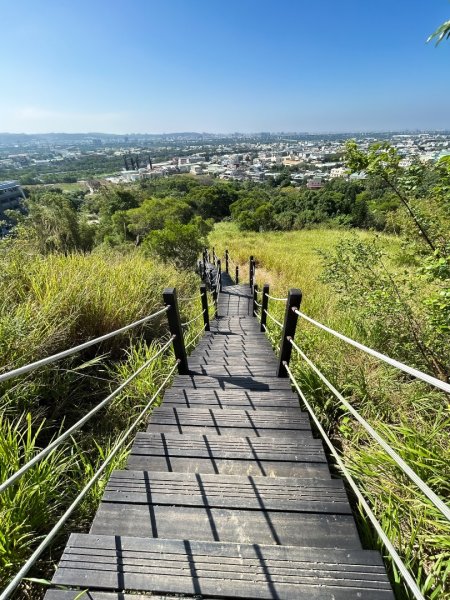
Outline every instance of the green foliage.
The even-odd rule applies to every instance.
[[[199,186],[194,188],[187,194],[186,199],[194,209],[196,213],[205,219],[211,218],[215,220],[219,220],[230,215],[230,205],[237,199],[237,194],[231,185],[224,182],[220,182],[210,186]]]
[[[258,259],[256,274],[258,286],[269,281],[272,295],[283,297],[289,287],[300,287],[303,292],[302,308],[305,313],[325,324],[384,353],[446,378],[449,366],[449,331],[440,329],[449,318],[443,310],[440,324],[434,323],[432,307],[427,305],[428,298],[441,298],[439,293],[447,284],[448,262],[438,253],[424,254],[424,243],[406,244],[410,260],[405,264],[405,239],[362,231],[349,232],[324,229],[268,233],[238,232],[236,224],[223,223],[211,233],[210,242],[218,249],[227,247],[233,260],[244,270],[250,253]],[[307,355],[356,409],[418,473],[444,501],[449,497],[450,422],[446,395],[393,369],[300,320],[297,328],[296,341]],[[450,525],[339,403],[310,368],[294,353],[290,362],[300,386],[360,487],[382,525],[428,600],[450,599],[449,577],[450,569]],[[385,553],[363,513],[357,521],[365,547],[377,547]],[[401,578],[391,565],[391,575],[397,597],[404,600],[410,597]],[[285,304],[269,300],[269,310],[278,320],[283,321]],[[279,327],[268,321],[268,336],[276,349],[280,340]]]
[[[145,240],[144,246],[149,252],[165,262],[172,264],[179,270],[186,270],[193,269],[200,253],[205,244],[208,226],[201,219],[185,225],[171,221],[167,223],[163,229],[157,230],[150,233]]]
[[[434,40],[437,47],[442,41],[450,39],[450,21],[446,21],[440,26],[438,28],[433,34],[431,34],[427,40],[427,42]]]
[[[98,249],[90,254],[39,254],[20,237],[0,241],[0,353],[2,357],[2,370],[7,370],[65,349],[93,337],[112,331],[155,311],[162,306],[162,292],[165,287],[176,286],[180,296],[191,296],[197,289],[198,280],[193,273],[177,271],[169,265],[147,259],[139,248],[125,254]],[[133,370],[160,348],[157,339],[167,332],[166,318],[162,316],[142,327],[71,357],[37,370],[26,376],[3,383],[0,390],[0,479],[4,480],[56,436],[60,430],[65,430],[114,389]],[[3,585],[26,559],[93,474],[123,430],[162,381],[173,362],[162,355],[96,419],[87,423],[78,434],[31,470],[0,497],[0,581]],[[67,528],[87,528],[97,507],[109,469],[86,497]],[[52,556],[46,555],[31,574],[50,576],[64,540],[64,533],[52,545]],[[42,597],[42,590],[31,589],[28,581],[20,592],[34,598]],[[109,468],[118,468],[125,454],[120,453]],[[190,311],[182,317],[187,320],[194,315]]]
[[[129,210],[125,214],[128,224],[128,229],[133,235],[145,236],[149,231],[163,229],[167,221],[179,222],[183,224],[187,224],[193,216],[193,212],[189,204],[179,199],[173,198],[151,198],[145,200],[139,207]]]
[[[389,353],[406,363],[415,365],[420,369],[433,372],[436,376],[446,378],[450,372],[450,365],[448,358],[450,347],[449,340],[435,329],[433,317],[425,310],[427,306],[421,294],[424,287],[411,271],[405,270],[399,272],[391,271],[386,264],[386,256],[378,242],[374,241],[370,245],[359,240],[345,240],[338,244],[333,253],[324,254],[324,281],[332,285],[347,306],[354,309],[355,323],[365,336],[371,346],[389,348]]]
[[[45,193],[37,197],[32,197],[26,201],[27,215],[21,223],[21,233],[33,242],[41,253],[58,252],[68,253],[75,250],[89,251],[93,244],[93,230],[85,220],[80,220],[69,198],[63,194]]]

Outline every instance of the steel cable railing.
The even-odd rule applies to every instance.
[[[201,318],[202,318],[206,311],[207,310],[203,310],[200,314],[194,317],[188,321],[180,324],[183,327],[185,327],[196,321]]]
[[[281,298],[269,295],[268,293],[263,294],[268,298],[275,301],[287,302],[287,298]]]
[[[274,322],[282,329],[283,329],[283,325],[265,309],[264,310],[265,314]]]
[[[178,298],[178,302],[182,302],[186,304],[190,304],[196,301],[200,300],[200,295],[196,294],[196,295],[190,297]]]
[[[400,456],[372,427],[353,407],[340,393],[306,355],[293,340],[292,338],[287,338],[293,347],[325,384],[333,394],[345,407],[370,435],[384,450],[410,479],[423,493],[442,514],[450,521],[450,509],[413,470]]]
[[[117,453],[123,447],[126,440],[137,427],[172,375],[179,362],[178,360],[171,369],[161,385],[128,429],[124,432],[107,457],[86,485],[77,496],[65,512],[40,544],[3,591],[0,595],[0,600],[6,600],[17,587],[23,578],[45,550],[50,544],[61,529],[67,520],[99,478],[106,467],[110,464]]]
[[[186,348],[188,348],[204,333],[206,326],[206,324],[195,337],[187,344],[186,343]]]
[[[388,551],[407,585],[417,600],[425,600],[425,599],[413,578],[377,519],[357,485],[335,448],[322,426],[315,413],[305,396],[289,368],[288,364],[284,362],[284,366],[293,384],[311,416],[319,432],[336,460],[337,463],[363,508],[385,547]]]
[[[120,394],[127,385],[134,379],[170,346],[176,336],[171,336],[167,343],[158,350],[158,352],[151,357],[117,388],[83,417],[79,420],[66,431],[54,440],[25,464],[17,471],[6,480],[0,484],[0,494],[9,487],[30,469],[53,451],[65,440],[78,430],[98,412]]]
[[[131,324],[109,333],[93,339],[71,348],[45,358],[12,370],[0,375],[0,383],[2,382],[34,370],[40,367],[57,361],[74,354],[80,351],[118,335],[147,322],[167,312],[170,308],[170,306],[166,306],[160,310]]]
[[[410,375],[444,391],[450,394],[450,384],[449,384],[398,361],[389,357],[358,342],[332,329],[313,319],[295,308],[294,312],[300,317],[323,330],[353,346],[382,361]]]

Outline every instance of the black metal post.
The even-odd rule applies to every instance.
[[[289,365],[292,350],[292,346],[288,339],[290,338],[294,339],[298,317],[294,311],[294,309],[300,309],[302,294],[299,289],[290,289],[288,295],[284,323],[280,347],[280,353],[279,362],[277,370],[277,377],[288,377],[288,374],[283,363],[285,362]]]
[[[269,297],[268,299],[269,289],[269,284],[265,284],[263,286],[262,293],[262,297],[261,320],[261,331],[265,331],[265,328],[267,320],[267,315],[265,311],[269,310],[268,309],[268,303]]]
[[[200,287],[201,301],[203,313],[204,325],[205,331],[210,331],[208,301],[206,284],[201,284]]]
[[[253,279],[255,279],[256,269],[256,261],[254,258],[252,262],[252,267]]]
[[[235,274],[235,281],[236,285],[239,284],[239,267],[240,266],[236,265]]]
[[[257,316],[254,314],[258,312],[258,307],[256,303],[257,301],[258,284],[254,284],[253,287],[253,316]]]
[[[222,287],[221,268],[221,260],[219,259],[217,259],[217,275],[219,283],[219,291],[222,291]]]
[[[214,302],[215,310],[215,315],[216,319],[218,315],[218,309],[217,311],[218,306],[217,299],[217,289],[215,285],[212,290],[213,302]]]
[[[253,259],[254,259],[253,255],[251,255],[249,261],[249,285],[252,290],[253,287]]]
[[[170,333],[175,336],[173,342],[173,346],[175,357],[179,360],[178,365],[178,370],[179,374],[188,374],[189,371],[185,346],[183,333],[177,300],[176,289],[174,288],[166,288],[163,293],[163,299],[165,306],[169,305],[170,309],[167,311],[167,315]]]
[[[227,248],[225,251],[225,262],[226,272],[228,275],[229,271],[229,253]]]

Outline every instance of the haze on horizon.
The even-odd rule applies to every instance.
[[[427,36],[450,17],[450,3],[444,0],[425,3],[420,0],[379,1],[375,3],[346,0],[339,4],[331,0],[306,1],[232,0],[224,4],[214,0],[172,0],[169,4],[150,0],[133,0],[127,7],[116,0],[79,0],[76,4],[66,0],[46,0],[45,4],[26,0],[19,3],[2,3],[2,21],[8,25],[2,29],[3,53],[0,69],[3,92],[0,96],[0,131],[31,133],[92,131],[123,134],[127,132],[165,133],[188,131],[232,133],[267,131],[328,132],[450,129],[450,43],[437,47],[426,43]]]

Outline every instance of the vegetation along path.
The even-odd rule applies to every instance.
[[[163,405],[153,411],[146,433],[138,433],[125,470],[113,472],[89,534],[72,534],[52,582],[68,588],[48,590],[46,600],[74,600],[84,589],[91,600],[117,600],[124,597],[122,591],[158,594],[173,594],[209,598],[267,598],[356,600],[386,600],[394,597],[379,553],[362,549],[342,480],[331,477],[321,441],[313,437],[307,414],[300,410],[297,396],[291,390],[289,379],[276,376],[278,362],[253,313],[253,302],[249,286],[235,285],[224,273],[216,317],[189,359],[189,373],[177,376],[171,389],[166,392]]]

